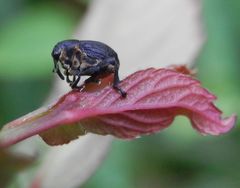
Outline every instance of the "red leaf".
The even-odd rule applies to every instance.
[[[73,139],[88,132],[105,135],[110,134],[123,139],[131,139],[143,134],[148,134],[156,132],[169,126],[177,115],[184,115],[190,118],[193,127],[202,134],[207,134],[216,135],[227,132],[234,126],[236,119],[235,115],[225,119],[221,119],[221,111],[216,108],[212,102],[216,97],[200,86],[200,83],[189,76],[167,69],[157,69],[152,68],[137,72],[124,79],[120,85],[128,94],[125,99],[110,86],[103,84],[97,88],[89,86],[83,91],[74,90],[60,98],[56,104],[47,108],[42,109],[25,116],[6,125],[0,133],[0,144],[3,146],[8,146],[36,134],[40,134],[45,141],[50,145],[54,145],[66,143]]]
[[[193,69],[188,68],[186,64],[185,66],[184,64],[182,65],[172,65],[167,68],[172,69],[180,73],[189,75],[194,76],[196,75],[197,71],[195,68]]]

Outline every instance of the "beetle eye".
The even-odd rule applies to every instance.
[[[76,60],[73,61],[73,66],[76,68],[78,68],[80,65],[78,61]]]

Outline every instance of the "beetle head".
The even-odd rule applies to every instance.
[[[61,46],[62,45],[56,44],[58,45],[55,45],[53,49],[51,54],[54,62],[54,67],[53,72],[56,72],[63,81],[64,79],[64,77],[60,70],[59,65],[60,57],[62,53],[63,49]]]
[[[68,72],[69,75],[77,75],[74,73],[79,72],[80,66],[81,65],[82,53],[79,47],[79,41],[75,40],[66,40],[60,42],[55,45],[51,54],[54,62],[54,68],[53,72],[55,72],[59,75],[61,79],[64,79],[64,77],[60,71],[59,65],[59,63],[64,70],[65,68],[65,72]]]
[[[57,64],[59,60],[62,50],[57,44],[53,49],[51,54],[54,62],[55,70],[57,68]]]

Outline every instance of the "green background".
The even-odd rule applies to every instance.
[[[237,125],[230,133],[217,137],[208,136],[204,137],[199,135],[190,127],[190,123],[184,118],[177,118],[172,127],[155,135],[143,137],[130,142],[118,140],[114,141],[112,148],[102,165],[83,187],[87,188],[102,187],[129,188],[136,187],[153,187],[216,188],[234,188],[240,187],[240,132]],[[58,41],[66,38],[70,38],[79,19],[85,12],[89,1],[74,1],[6,0],[0,0],[0,127],[5,123],[37,108],[47,96],[52,84],[52,61],[50,55],[53,45]],[[240,111],[239,93],[240,65],[240,0],[203,0],[203,18],[208,38],[206,43],[197,61],[198,77],[207,88],[218,96],[217,105],[228,115],[235,111],[238,115]]]

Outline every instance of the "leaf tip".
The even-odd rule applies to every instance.
[[[223,124],[223,128],[224,128],[222,132],[220,133],[225,133],[232,129],[235,125],[237,120],[237,116],[238,115],[234,114],[233,115],[227,118],[225,118],[222,120]]]

